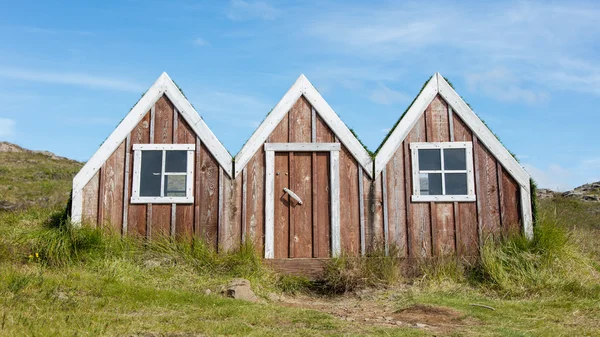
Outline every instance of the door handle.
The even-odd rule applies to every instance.
[[[287,188],[283,188],[283,190],[284,192],[289,194],[291,198],[292,198],[297,201],[299,205],[302,205],[303,203],[299,196],[297,195],[293,192]]]

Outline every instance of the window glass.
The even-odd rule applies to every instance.
[[[467,195],[467,173],[445,173],[445,185],[446,195]]]
[[[165,172],[186,172],[187,168],[187,151],[177,151],[171,150],[172,151],[166,151]]]
[[[441,170],[441,157],[439,149],[419,149],[418,151],[419,170],[423,171],[430,170]]]
[[[142,160],[141,164],[140,181],[140,196],[149,197],[160,197],[161,183],[162,157],[162,151],[146,150],[141,153]]]
[[[442,195],[442,181],[441,177],[442,177],[441,173],[421,173],[419,179],[420,177],[420,195]]]
[[[444,156],[444,170],[466,170],[466,150],[463,148],[457,148],[453,149],[449,148],[443,150]]]
[[[166,175],[165,178],[165,187],[164,185],[165,196],[170,197],[186,197],[186,175]]]

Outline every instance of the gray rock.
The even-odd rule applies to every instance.
[[[228,297],[236,299],[243,300],[256,303],[260,301],[251,289],[250,280],[240,278],[236,278],[229,282],[224,294]]]
[[[281,300],[280,296],[278,294],[274,293],[269,293],[267,297],[268,297],[269,301],[273,302],[277,302]]]
[[[209,289],[206,289],[204,292],[204,294],[208,296],[209,295],[213,292]]]

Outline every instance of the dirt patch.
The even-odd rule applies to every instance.
[[[306,295],[300,295],[292,297],[282,296],[280,300],[281,305],[305,308],[325,312],[343,320],[364,324],[391,327],[408,327],[427,330],[437,333],[459,332],[463,326],[479,324],[476,319],[469,317],[458,311],[450,308],[437,306],[418,304],[410,305],[402,309],[398,309],[398,300],[403,296],[396,293],[371,291],[370,293],[357,295],[353,294],[334,297],[322,297]]]

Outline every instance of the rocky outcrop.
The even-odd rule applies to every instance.
[[[19,146],[15,144],[9,142],[3,141],[4,142],[0,142],[0,152],[17,153],[24,153],[41,154],[49,157],[53,159],[63,159],[76,162],[72,160],[67,158],[58,156],[53,153],[49,151],[38,151],[26,149]]]
[[[600,202],[600,182],[593,182],[595,183],[590,183],[577,187],[573,190],[562,193],[562,197],[575,198],[585,201],[592,202]]]
[[[225,296],[236,299],[243,300],[251,302],[258,302],[259,300],[252,290],[250,285],[250,281],[246,279],[240,278],[235,278],[229,282],[226,289],[222,292]]]

